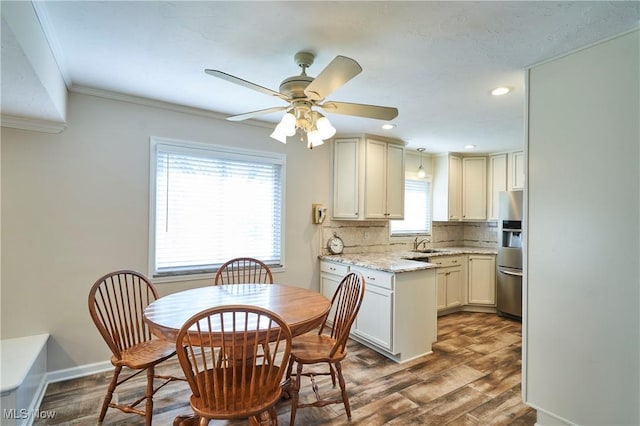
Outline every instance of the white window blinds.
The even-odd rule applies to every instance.
[[[394,220],[390,221],[390,229],[392,235],[414,234],[431,234],[431,207],[430,203],[431,195],[431,181],[423,179],[419,180],[405,179],[405,195],[404,220]]]
[[[155,187],[152,204],[155,222],[154,231],[153,272],[155,276],[170,274],[210,272],[229,259],[236,257],[255,257],[272,266],[282,265],[283,178],[284,156],[185,143],[173,144],[155,143],[155,150],[152,146],[152,167],[155,166]]]

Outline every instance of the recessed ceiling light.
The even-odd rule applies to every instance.
[[[476,145],[468,144],[469,145],[465,145],[464,148],[467,149],[473,149],[477,146]]]
[[[512,90],[508,87],[499,87],[492,90],[491,93],[494,96],[501,96],[509,93]]]
[[[396,127],[396,125],[395,124],[387,123],[382,125],[382,128],[386,130],[390,130]]]

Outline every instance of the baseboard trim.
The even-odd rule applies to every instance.
[[[53,383],[69,380],[86,376],[112,370],[114,366],[108,361],[107,361],[83,365],[75,367],[64,369],[48,372],[46,376],[46,381],[47,385]]]
[[[525,401],[525,404],[533,408],[537,411],[537,417],[536,421],[535,426],[576,426],[576,424],[571,422],[568,420],[554,414],[535,405]]]

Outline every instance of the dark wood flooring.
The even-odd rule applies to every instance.
[[[352,411],[352,421],[347,420],[343,405],[298,409],[296,420],[298,425],[455,425],[535,425],[536,411],[523,404],[521,398],[521,323],[492,314],[459,312],[440,317],[438,321],[438,339],[432,354],[399,365],[355,342],[350,342],[349,354],[342,367],[347,382]],[[111,372],[48,385],[40,410],[55,411],[55,419],[36,419],[33,425],[95,425]],[[188,386],[183,381],[167,385],[156,394],[153,425],[171,425],[177,415],[190,414]],[[104,425],[134,425],[144,424],[142,417],[109,408]],[[123,400],[144,391],[144,384],[137,380],[117,395]],[[279,424],[289,425],[289,401],[283,399],[277,406]],[[329,378],[317,379],[321,393],[334,392]],[[161,373],[180,371],[177,361],[171,361],[161,369]],[[232,422],[212,421],[210,425],[247,425],[245,420]],[[309,386],[301,391],[301,399],[314,397]]]

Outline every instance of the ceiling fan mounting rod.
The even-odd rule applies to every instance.
[[[302,68],[302,75],[306,75],[306,69],[312,65],[314,61],[315,57],[314,53],[302,51],[295,53],[294,60],[297,65]]]

